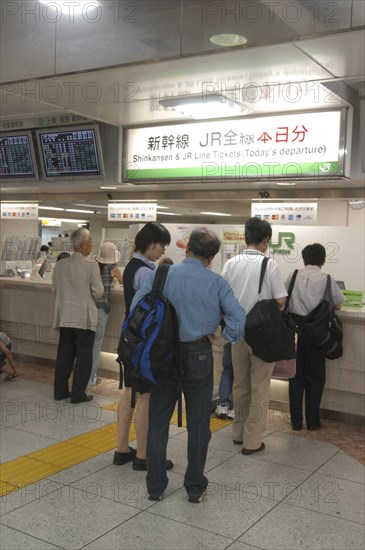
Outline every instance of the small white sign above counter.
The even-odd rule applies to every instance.
[[[290,225],[315,225],[317,222],[317,203],[304,203],[300,202],[286,203],[276,203],[267,202],[263,203],[252,203],[251,208],[251,216],[267,221],[271,224]]]
[[[38,203],[10,203],[3,202],[1,205],[1,220],[38,220]]]
[[[142,222],[156,221],[157,217],[157,203],[128,203],[116,202],[114,203],[108,203],[108,221]]]

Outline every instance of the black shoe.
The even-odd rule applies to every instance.
[[[57,401],[66,399],[70,397],[70,393],[65,394],[60,396],[54,396],[54,400]]]
[[[188,501],[190,503],[201,503],[205,496],[207,492],[207,489],[203,489],[205,490],[198,496],[189,496]]]
[[[93,395],[84,395],[86,396],[76,397],[71,397],[71,403],[73,404],[77,404],[91,401],[92,399],[93,401]]]
[[[116,451],[115,451],[113,460],[113,464],[118,466],[123,465],[131,461],[133,461],[136,455],[136,450],[130,447],[129,446],[130,451],[128,453],[124,453]]]
[[[298,431],[302,430],[302,423],[292,423],[292,427],[293,431]]]
[[[263,442],[260,447],[256,449],[248,449],[242,448],[241,453],[244,455],[250,455],[263,450],[265,449],[265,445]]]
[[[243,440],[233,440],[233,443],[236,445],[241,445],[243,444]]]
[[[320,429],[321,425],[320,423],[314,425],[312,426],[308,426],[307,424],[307,430],[310,431],[314,431]]]
[[[133,464],[132,468],[137,471],[147,471],[147,463],[146,459],[141,459],[137,457],[133,457]],[[166,470],[170,470],[172,469],[174,465],[172,461],[170,460],[166,460]]]
[[[155,495],[148,495],[148,500],[153,501],[161,501],[162,499],[162,495],[159,496]]]

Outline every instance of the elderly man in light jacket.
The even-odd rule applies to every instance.
[[[88,230],[82,228],[73,232],[71,236],[71,244],[74,254],[57,262],[54,273],[53,288],[55,295],[55,307],[54,328],[59,328],[60,333],[55,371],[54,390],[54,400],[60,400],[71,397],[71,403],[80,403],[90,401],[93,396],[85,393],[92,366],[92,354],[98,318],[95,300],[102,297],[104,290],[97,262],[88,258],[92,245],[91,236]],[[69,390],[68,381],[75,363],[71,394]]]

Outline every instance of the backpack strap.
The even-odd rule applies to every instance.
[[[180,348],[179,334],[179,330],[178,321],[175,309],[173,309],[173,324],[175,339],[175,355],[177,363],[178,385],[178,427],[182,427],[182,370]],[[167,276],[170,265],[163,264],[158,267],[154,281],[152,291],[159,293],[162,293]]]
[[[136,404],[136,393],[135,389],[132,383],[131,398],[131,408],[134,409]]]
[[[158,267],[155,277],[152,289],[152,291],[158,293],[162,293],[167,276],[168,271],[170,267],[170,265],[163,264]]]
[[[295,270],[291,279],[288,291],[288,296],[287,296],[284,308],[284,312],[286,312],[288,309],[291,297],[295,283],[298,272],[298,270]]]
[[[263,282],[267,266],[269,259],[268,257],[264,257],[263,261],[262,261],[260,277],[259,284],[258,294],[260,295],[261,293]]]
[[[331,276],[328,274],[327,276],[326,287],[323,300],[328,300],[329,304],[331,309],[334,309],[334,304],[332,296],[331,287]]]

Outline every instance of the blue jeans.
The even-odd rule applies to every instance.
[[[219,404],[228,404],[233,409],[233,402],[231,396],[232,392],[233,380],[233,370],[231,348],[231,344],[227,343],[223,349],[223,355],[222,364],[223,368],[220,380],[219,387]]]
[[[204,471],[208,447],[211,436],[210,427],[210,413],[213,388],[213,357],[210,343],[201,344],[181,344],[181,360],[183,376],[183,390],[186,407],[188,438],[188,463],[184,480],[184,486],[189,496],[200,496],[209,483],[204,475]],[[169,433],[169,424],[176,405],[178,394],[178,382],[176,374],[167,382],[157,386],[151,386],[149,413],[149,424],[147,444],[147,490],[150,495],[159,496],[163,493],[169,483],[166,471],[166,451]]]

